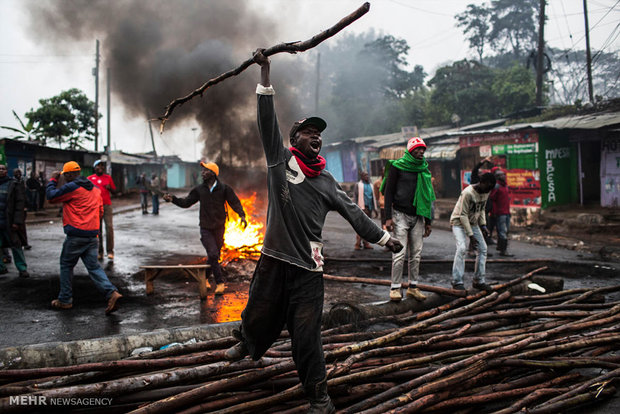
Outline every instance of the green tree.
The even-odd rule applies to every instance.
[[[539,11],[539,0],[492,0],[490,9],[491,11],[491,22],[492,28],[490,37],[494,50],[500,53],[511,49],[515,59],[520,60],[525,54],[524,52],[535,47],[537,43],[537,19]]]
[[[499,69],[495,70],[495,74],[491,89],[497,100],[498,106],[503,116],[535,105],[536,92],[535,79],[531,71],[518,65],[512,67],[507,69]]]
[[[323,49],[321,53],[323,65],[321,78],[330,83],[330,93],[321,100],[321,112],[330,113],[330,136],[335,140],[360,136],[380,134],[393,131],[404,125],[410,125],[412,121],[406,117],[413,111],[405,105],[405,101],[423,89],[425,73],[422,66],[417,65],[411,71],[407,70],[407,55],[409,48],[406,41],[389,36],[373,37],[369,39],[368,33],[363,35],[350,35],[345,42],[340,42],[332,49]],[[333,66],[328,66],[333,61]]]
[[[528,70],[517,65],[507,69],[493,69],[474,61],[463,60],[439,69],[429,83],[432,88],[430,100],[427,110],[426,117],[431,125],[447,124],[452,122],[453,115],[457,114],[461,124],[467,124],[484,121],[506,115],[533,106],[535,101],[535,81],[532,73]]]
[[[84,141],[93,141],[96,118],[93,102],[88,99],[84,93],[77,89],[73,88],[51,98],[39,100],[40,107],[27,113],[26,117],[36,125],[36,135],[46,144],[48,139],[56,141],[60,148],[65,143],[69,149],[80,149]]]
[[[427,115],[429,123],[433,125],[447,124],[451,122],[455,113],[464,125],[489,119],[497,110],[497,100],[491,89],[494,78],[493,70],[475,61],[462,60],[441,68],[437,70],[435,76],[427,83],[432,87],[430,101]]]
[[[0,126],[1,128],[15,132],[18,135],[14,135],[12,138],[20,139],[24,139],[28,141],[32,141],[35,137],[35,123],[30,119],[26,125],[13,109],[13,114],[16,119],[20,125],[21,129],[8,126]]]
[[[491,26],[490,17],[491,19],[491,10],[485,6],[480,6],[473,4],[469,4],[466,11],[455,16],[458,27],[462,28],[471,48],[475,50],[478,55],[480,63],[482,61],[485,49],[489,42]]]

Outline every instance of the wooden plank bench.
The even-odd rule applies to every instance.
[[[159,275],[162,270],[179,269],[184,271],[198,282],[201,300],[205,300],[207,296],[207,290],[211,287],[206,277],[206,270],[212,266],[206,264],[190,265],[180,265],[148,265],[140,266],[140,268],[145,270],[146,295],[150,295],[154,293],[154,287],[153,280]]]

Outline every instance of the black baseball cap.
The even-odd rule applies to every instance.
[[[298,130],[302,129],[302,128],[310,125],[314,126],[318,128],[320,132],[324,131],[327,127],[327,123],[322,118],[316,117],[308,117],[310,118],[305,118],[295,122],[292,127],[289,133],[289,137],[294,137]]]

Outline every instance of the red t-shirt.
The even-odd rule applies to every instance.
[[[490,192],[489,199],[492,200],[492,206],[491,213],[496,216],[501,215],[506,215],[510,214],[510,195],[509,190],[507,185],[502,185],[499,181],[495,188]]]
[[[112,177],[106,174],[99,175],[93,174],[87,178],[95,185],[100,189],[101,193],[102,200],[104,205],[111,205],[111,199],[110,194],[106,186],[109,185],[112,190],[117,190],[114,183]]]

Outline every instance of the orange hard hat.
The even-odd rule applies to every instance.
[[[74,161],[69,161],[63,165],[62,173],[64,174],[65,173],[72,172],[81,171],[81,169],[78,163]]]
[[[210,162],[208,163],[200,162],[200,165],[205,168],[211,170],[217,176],[219,176],[219,168],[216,163]]]

